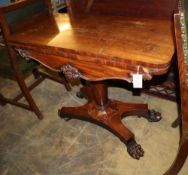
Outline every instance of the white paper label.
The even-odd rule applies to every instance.
[[[133,88],[142,88],[143,86],[143,78],[142,74],[133,74]]]

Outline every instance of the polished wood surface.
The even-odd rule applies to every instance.
[[[136,143],[134,134],[125,126],[121,120],[126,117],[134,115],[142,116],[147,118],[150,114],[148,112],[148,104],[135,104],[120,102],[122,101],[112,100],[108,98],[108,90],[105,82],[97,82],[93,83],[89,82],[82,90],[87,97],[88,101],[85,105],[78,107],[63,107],[59,110],[59,114],[61,118],[65,118],[65,120],[74,118],[92,122],[105,128],[117,136],[121,141],[127,145],[127,150],[130,155],[135,159],[139,159],[144,156],[144,152],[140,145]]]
[[[141,19],[111,16],[81,16],[74,19],[65,14],[59,14],[52,18],[47,16],[40,21],[34,21],[32,27],[25,25],[24,30],[9,36],[9,43],[14,46],[26,49],[26,47],[32,48],[33,54],[38,59],[40,59],[38,50],[40,46],[41,53],[47,53],[49,58],[40,61],[50,65],[54,70],[60,70],[61,65],[68,61],[79,69],[83,76],[91,80],[108,78],[131,79],[130,74],[137,70],[137,65],[145,67],[146,73],[153,74],[160,74],[164,73],[168,70],[172,56],[174,51],[172,23],[168,20],[161,20]],[[91,67],[97,67],[98,71],[91,72]],[[112,70],[104,72],[106,66]],[[62,57],[60,58],[56,58],[52,61],[54,55]],[[117,74],[112,74],[114,70]],[[37,54],[33,52],[37,50]],[[100,63],[100,67],[96,66]],[[23,46],[23,43],[28,44]]]
[[[27,21],[16,26],[18,32],[14,32],[8,36],[8,45],[23,57],[33,59],[41,63],[52,70],[64,73],[67,79],[87,79],[85,87],[80,90],[87,96],[88,101],[85,105],[78,107],[62,107],[59,111],[60,117],[69,119],[74,118],[78,118],[82,120],[88,120],[103,126],[119,137],[127,146],[127,151],[133,158],[138,159],[144,155],[144,151],[139,144],[137,144],[133,133],[121,123],[122,116],[138,115],[146,118],[148,121],[155,122],[159,121],[161,118],[160,114],[152,110],[149,110],[147,104],[135,104],[125,103],[114,100],[108,98],[108,94],[107,87],[104,80],[111,79],[121,79],[132,83],[132,77],[134,73],[138,73],[142,74],[144,80],[150,80],[153,75],[158,75],[166,73],[170,65],[172,56],[174,52],[173,26],[170,18],[144,18],[147,16],[120,16],[117,14],[106,15],[92,14],[74,14],[70,12],[69,14],[58,14],[54,16],[50,14],[45,16],[43,15],[35,16],[33,20]],[[170,16],[173,12],[171,4],[167,8]],[[72,9],[73,5],[69,0],[69,11]],[[92,5],[92,0],[87,8],[89,9]],[[135,3],[135,6],[140,6],[140,3]],[[155,2],[152,7],[155,8]]]

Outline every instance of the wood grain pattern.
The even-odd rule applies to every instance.
[[[60,14],[55,16],[55,18],[47,17],[39,21],[35,21],[31,28],[25,26],[24,30],[9,36],[9,43],[14,46],[26,48],[26,43],[28,48],[39,52],[39,46],[40,48],[40,52],[48,57],[53,57],[51,55],[62,56],[70,60],[70,62],[76,62],[76,60],[82,61],[86,66],[91,63],[100,64],[104,66],[120,67],[122,70],[130,66],[134,70],[138,69],[136,65],[140,65],[146,68],[150,74],[160,74],[164,73],[168,70],[174,50],[173,36],[172,23],[167,20],[158,20],[142,19],[111,16],[112,17],[104,16],[103,17],[97,16],[81,16],[78,18],[71,18],[67,15]],[[114,75],[110,78],[117,78]],[[64,63],[62,58],[62,64]],[[106,74],[106,78],[109,78]],[[125,80],[125,77],[121,78]]]

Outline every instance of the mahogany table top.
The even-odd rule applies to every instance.
[[[137,63],[143,65],[149,65],[154,68],[166,68],[170,63],[174,50],[173,27],[171,21],[167,20],[129,18],[121,16],[79,16],[75,18],[71,18],[66,14],[58,14],[53,17],[47,17],[41,20],[33,21],[32,24],[23,27],[9,37],[9,43],[24,44],[36,46],[47,47],[51,50],[53,48],[57,50],[61,48],[64,53],[79,53],[79,55],[87,55],[95,57],[99,59],[103,58],[118,61],[124,61],[133,64]],[[46,52],[48,52],[47,48]]]

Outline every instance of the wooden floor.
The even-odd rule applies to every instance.
[[[125,145],[121,142],[109,132],[95,125],[77,120],[72,120],[66,122],[58,117],[57,111],[62,105],[67,106],[79,106],[86,101],[78,99],[75,95],[78,87],[73,87],[73,91],[67,93],[62,85],[56,83],[49,80],[46,80],[36,88],[32,93],[45,117],[43,121],[39,121],[33,113],[10,105],[0,106],[0,175],[148,175],[162,175],[168,168],[171,164],[176,154],[178,148],[179,134],[178,128],[174,129],[170,126],[177,116],[177,107],[175,103],[144,95],[140,97],[136,96],[132,97],[132,93],[123,88],[115,87],[109,89],[109,95],[113,98],[125,101],[136,102],[148,102],[150,107],[160,111],[163,115],[163,119],[158,123],[149,123],[144,119],[133,116],[125,119],[126,126],[131,129],[136,135],[136,139],[142,146],[145,150],[145,156],[140,161],[134,160],[128,155]],[[14,82],[0,78],[0,92],[8,96],[15,94],[14,90],[16,90]],[[180,174],[181,175],[188,175],[188,160]]]

